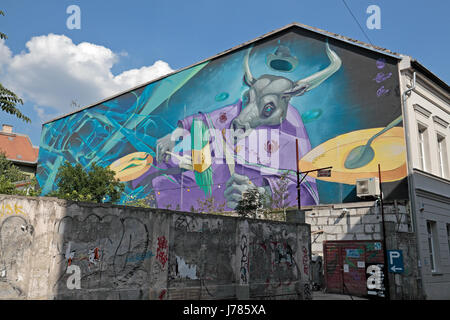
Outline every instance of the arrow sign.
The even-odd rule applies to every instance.
[[[392,270],[393,273],[399,273],[403,272],[403,268],[397,267],[395,265],[391,267],[390,270]]]
[[[394,273],[403,273],[404,271],[403,257],[402,250],[387,250],[388,260],[388,268],[389,272]]]

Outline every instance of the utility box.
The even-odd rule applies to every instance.
[[[356,192],[357,196],[361,198],[372,197],[376,197],[380,195],[379,180],[377,177],[374,177],[370,178],[356,179]]]

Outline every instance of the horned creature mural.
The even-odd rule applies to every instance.
[[[244,193],[250,188],[257,187],[259,192],[270,197],[277,186],[277,181],[284,172],[288,172],[288,203],[296,204],[296,173],[295,140],[299,139],[300,157],[310,151],[311,147],[308,136],[299,113],[290,103],[292,97],[302,95],[318,86],[341,68],[341,59],[326,43],[326,52],[330,63],[326,68],[304,79],[293,81],[285,77],[267,74],[255,77],[250,70],[249,61],[251,49],[248,49],[243,62],[244,82],[249,88],[235,104],[228,105],[209,113],[200,113],[189,116],[179,121],[177,129],[157,141],[157,150],[156,161],[158,168],[152,167],[143,175],[132,181],[134,187],[149,184],[153,186],[158,207],[168,207],[189,210],[198,206],[198,199],[212,197],[217,204],[223,204],[230,209],[234,209]],[[301,186],[301,200],[304,205],[318,204],[317,186],[314,179],[308,177]],[[184,145],[183,149],[175,150],[178,143]],[[275,167],[272,159],[277,159]]]

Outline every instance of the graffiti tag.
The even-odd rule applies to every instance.
[[[2,203],[0,207],[0,217],[4,215],[22,214],[25,215],[25,213],[22,206],[17,204],[17,203],[12,206],[9,204]]]
[[[244,235],[242,235],[241,240],[241,244],[240,248],[241,250],[241,266],[240,270],[241,276],[241,283],[247,284],[248,280],[248,276],[247,278],[248,270],[248,252],[247,237]]]
[[[135,262],[142,261],[144,260],[152,257],[155,256],[152,251],[148,251],[143,255],[141,254],[126,258],[126,262]]]
[[[386,87],[382,86],[377,90],[377,96],[379,97],[388,93],[391,90],[384,88]]]
[[[303,246],[302,250],[303,252],[303,259],[304,273],[307,275],[309,275],[309,263],[308,250]]]
[[[158,246],[156,255],[156,259],[162,264],[163,268],[164,268],[168,260],[167,250],[168,246],[167,240],[166,240],[165,236],[160,236],[162,237],[158,237]]]

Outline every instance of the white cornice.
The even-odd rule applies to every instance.
[[[437,116],[434,116],[432,117],[434,122],[440,125],[446,129],[449,125],[450,124],[446,121]]]
[[[429,118],[432,113],[423,107],[417,104],[413,104],[413,107],[416,112],[418,112],[428,118]]]

